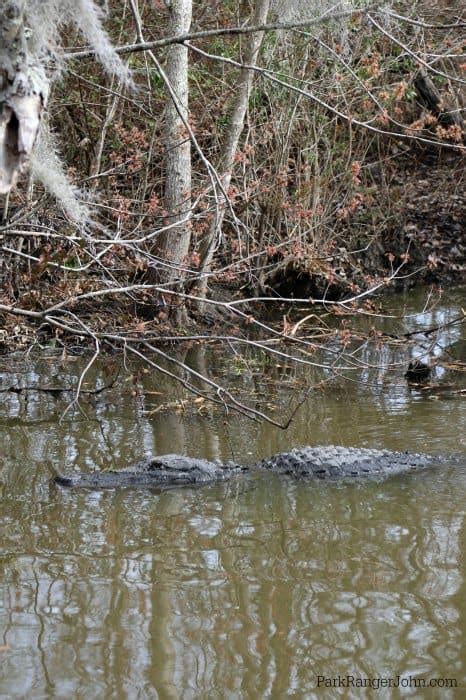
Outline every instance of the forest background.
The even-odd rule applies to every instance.
[[[128,352],[160,369],[157,357],[179,362],[167,348],[183,342],[250,342],[251,331],[264,348],[276,342],[327,338],[319,312],[345,316],[337,333],[348,339],[351,313],[378,314],[378,292],[424,283],[438,287],[464,278],[466,210],[464,196],[464,20],[459,2],[314,2],[187,0],[115,0],[108,3],[8,0],[1,11],[3,87],[0,91],[3,221],[0,230],[0,344],[4,351],[34,347],[93,348],[90,364],[105,350]],[[27,76],[19,89],[14,75]],[[227,392],[221,399],[235,402]]]

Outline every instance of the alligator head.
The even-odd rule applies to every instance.
[[[148,457],[133,466],[116,471],[96,471],[88,473],[80,472],[67,476],[58,474],[54,479],[55,483],[65,487],[79,487],[95,489],[100,488],[133,487],[149,487],[153,486],[193,484],[228,479],[237,468],[234,464],[223,464],[176,454],[166,455]]]

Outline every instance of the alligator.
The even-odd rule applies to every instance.
[[[54,479],[55,483],[65,487],[80,487],[93,489],[125,487],[156,487],[199,484],[216,481],[222,481],[241,473],[259,470],[270,470],[276,473],[311,479],[339,480],[344,479],[350,480],[360,477],[372,477],[383,478],[433,465],[457,462],[455,458],[442,457],[425,454],[374,449],[334,446],[297,447],[288,452],[283,452],[249,466],[243,466],[230,462],[225,463],[208,461],[175,454],[147,457],[133,466],[115,471],[106,470],[87,473],[81,472],[74,473],[68,476],[59,474]]]

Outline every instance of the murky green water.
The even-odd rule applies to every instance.
[[[466,693],[466,466],[427,470],[381,483],[343,484],[308,483],[266,474],[220,484],[158,492],[135,491],[77,492],[56,489],[50,482],[51,471],[122,466],[138,459],[147,450],[159,453],[178,451],[198,456],[249,461],[299,444],[332,443],[466,454],[466,415],[464,398],[457,391],[465,386],[464,374],[449,368],[455,358],[464,361],[465,328],[455,325],[445,332],[421,338],[415,347],[400,343],[389,349],[370,345],[355,349],[355,357],[371,363],[371,368],[344,372],[350,379],[328,382],[329,372],[316,368],[286,367],[279,359],[267,363],[260,354],[248,352],[247,362],[231,359],[225,347],[206,356],[194,348],[186,359],[194,366],[206,366],[218,378],[229,374],[241,397],[278,418],[284,417],[298,395],[314,386],[287,432],[187,400],[179,388],[167,395],[168,384],[153,374],[141,374],[141,384],[122,381],[115,390],[81,401],[88,419],[77,410],[58,422],[70,400],[41,393],[0,393],[1,582],[0,637],[0,698],[227,698],[400,697],[464,697]],[[68,383],[79,374],[81,362],[23,356],[0,360],[1,386]],[[390,301],[395,310],[409,304],[413,313],[403,330],[426,329],[459,315],[466,291],[459,289],[422,314],[423,296]],[[416,679],[456,679],[458,689],[382,688],[378,693],[359,688],[317,688],[318,677],[346,680],[347,673],[356,679],[399,678],[404,686]],[[446,392],[409,389],[402,376],[409,354],[418,355],[427,348],[439,358],[433,381],[450,385]],[[379,320],[378,329],[400,332],[400,323]],[[90,379],[107,382],[100,367]],[[153,410],[176,399],[178,403],[167,410]],[[361,327],[373,326],[373,320],[361,320]]]

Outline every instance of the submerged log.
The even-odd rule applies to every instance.
[[[419,360],[415,360],[410,362],[407,370],[404,376],[408,383],[423,384],[427,383],[429,379],[431,374],[431,370],[430,366],[423,362]]]

